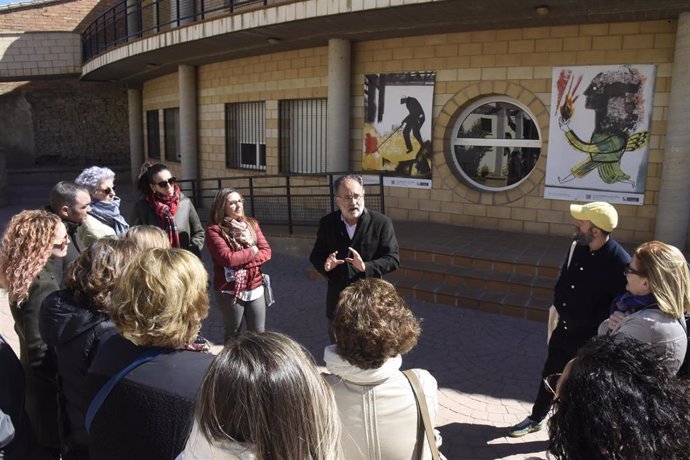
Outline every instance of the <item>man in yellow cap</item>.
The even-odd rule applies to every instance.
[[[574,241],[562,266],[560,275],[554,289],[554,305],[558,311],[559,319],[549,341],[547,358],[542,373],[542,379],[548,381],[550,376],[561,372],[568,361],[574,357],[577,351],[584,343],[597,334],[598,325],[609,316],[609,308],[615,296],[625,291],[626,283],[624,268],[630,261],[630,255],[609,235],[618,225],[618,216],[614,207],[607,202],[593,202],[583,205],[570,204],[570,213],[575,219],[576,230],[573,236]],[[541,380],[537,396],[530,416],[509,429],[509,436],[517,437],[540,430],[551,406],[553,396]]]

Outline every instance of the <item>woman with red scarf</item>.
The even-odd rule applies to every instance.
[[[224,188],[217,192],[211,211],[208,227],[206,231],[208,239],[208,249],[213,261],[214,277],[213,282],[216,293],[216,302],[221,310],[225,329],[225,340],[238,335],[245,316],[249,331],[264,332],[266,310],[261,265],[271,259],[271,249],[256,220],[245,216],[244,211],[244,201],[241,195],[231,188]]]
[[[180,190],[175,178],[165,164],[152,164],[144,163],[138,182],[138,188],[144,197],[135,204],[132,214],[128,220],[132,226],[139,225],[153,225],[159,227],[165,231],[172,247],[179,247],[187,250],[199,256],[204,243],[204,231],[194,205]]]

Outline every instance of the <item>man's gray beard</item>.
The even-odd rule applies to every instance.
[[[583,233],[578,230],[576,231],[575,231],[573,235],[573,239],[576,241],[578,245],[583,246],[589,246],[589,244],[593,241],[594,237],[592,234],[589,234]]]

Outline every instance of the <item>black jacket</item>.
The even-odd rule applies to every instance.
[[[340,293],[349,285],[360,279],[368,277],[375,277],[380,278],[385,274],[396,270],[399,265],[399,248],[392,222],[389,218],[381,213],[366,210],[360,217],[352,241],[349,237],[345,225],[341,219],[341,211],[336,211],[325,216],[320,221],[316,242],[310,256],[311,263],[328,281],[327,302],[327,316],[332,319]],[[349,246],[358,251],[365,263],[365,272],[360,272],[351,265],[346,263],[340,265],[328,272],[324,272],[324,265],[327,258],[333,251],[338,251],[337,259],[343,259],[349,256]]]
[[[65,435],[65,443],[71,448],[88,449],[88,435],[84,428],[84,416],[90,402],[85,395],[85,380],[88,369],[95,356],[100,343],[118,331],[105,313],[98,312],[76,302],[71,293],[65,289],[52,294],[45,299],[41,308],[39,326],[41,334],[45,342],[54,349],[57,357],[57,366],[59,378],[60,401],[63,412],[63,420]]]
[[[153,360],[140,365],[127,374],[113,389],[96,414],[91,427],[89,443],[91,460],[108,459],[118,460],[123,459],[169,460],[174,458],[183,450],[192,425],[193,411],[197,392],[213,358],[211,354],[193,351],[177,350],[157,357]],[[87,397],[90,401],[108,380],[130,364],[149,348],[135,346],[121,335],[114,335],[103,342],[87,375]]]

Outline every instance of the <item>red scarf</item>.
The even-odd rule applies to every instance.
[[[164,196],[154,192],[149,193],[146,198],[147,202],[152,206],[157,217],[163,229],[167,232],[171,247],[180,247],[180,241],[174,217],[178,209],[180,197],[180,191],[179,187],[176,183],[174,186],[175,190],[173,194],[169,196]]]

